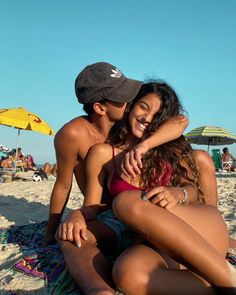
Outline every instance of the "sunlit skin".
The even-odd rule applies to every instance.
[[[161,102],[159,97],[155,94],[152,93],[145,96],[136,103],[130,113],[129,120],[131,131],[132,134],[138,138],[142,137],[145,130],[152,120],[154,115],[158,112],[161,106]]]

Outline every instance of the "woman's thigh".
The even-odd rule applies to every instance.
[[[195,290],[193,294],[215,294],[207,282],[195,274],[187,270],[183,270],[179,264],[171,258],[145,245],[135,245],[122,253],[115,263],[113,270],[113,277],[117,286],[128,294],[190,294],[190,291]]]
[[[195,230],[206,240],[218,251],[222,254],[225,255],[227,251],[228,247],[228,233],[227,228],[222,216],[216,207],[212,206],[202,205],[188,205],[186,206],[176,206],[169,211],[174,214],[183,220],[191,226]]]

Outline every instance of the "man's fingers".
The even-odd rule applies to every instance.
[[[124,176],[128,178],[130,176],[124,167],[124,165],[122,162],[121,166],[121,170],[124,175]]]
[[[135,175],[138,174],[142,173],[141,172],[139,168],[138,163],[135,157],[135,153],[134,151],[130,151],[129,156],[129,163],[133,170],[133,171],[135,174],[133,177],[137,176]]]
[[[132,165],[130,165],[130,159],[128,155],[126,155],[122,165],[122,172],[126,175],[124,176],[130,177],[128,176],[135,177],[136,175],[133,169]]]
[[[142,154],[137,150],[135,150],[134,153],[134,159],[137,163],[138,166],[141,170],[142,166],[142,159],[141,161],[142,157]]]

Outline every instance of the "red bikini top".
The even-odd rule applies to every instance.
[[[115,156],[115,150],[113,146],[112,147],[112,158],[114,171],[110,184],[109,190],[112,196],[115,197],[120,193],[124,191],[136,190],[140,190],[140,188],[133,185],[128,182],[121,177],[117,171],[117,168]]]
[[[112,147],[112,159],[113,163],[114,171],[110,184],[109,190],[112,196],[115,197],[120,193],[124,191],[137,190],[144,190],[140,188],[131,184],[122,178],[119,174],[117,168],[115,156],[115,150],[113,146]],[[173,172],[172,168],[168,162],[165,162],[167,163],[163,165],[163,172],[159,178],[158,183],[159,186],[167,186],[169,183]]]

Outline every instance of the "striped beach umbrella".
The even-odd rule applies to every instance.
[[[186,134],[185,135],[189,140],[192,143],[200,145],[208,145],[208,152],[209,150],[209,146],[212,145],[214,146],[219,145],[229,145],[235,143],[236,143],[236,136],[232,132],[227,129],[221,127],[206,125],[208,126],[204,126],[196,128],[192,130]]]

